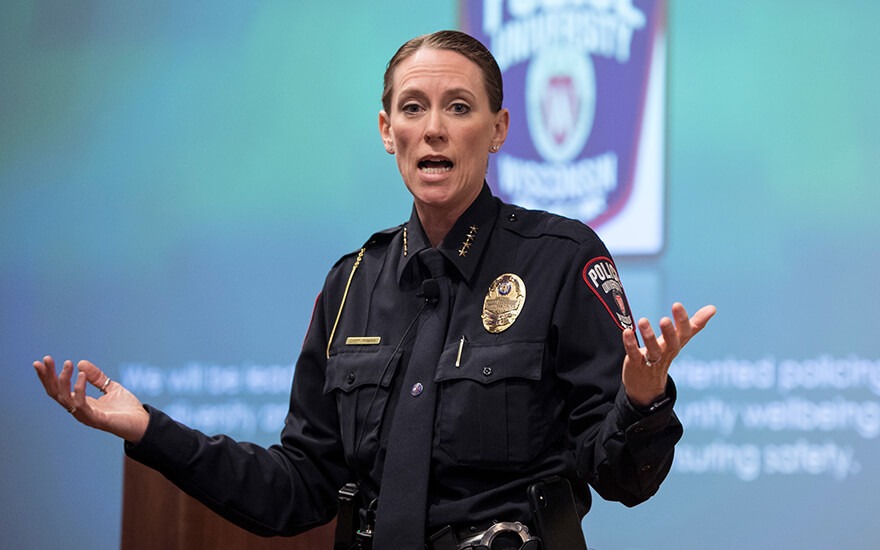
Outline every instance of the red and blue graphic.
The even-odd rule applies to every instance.
[[[505,85],[505,106],[511,112],[511,129],[503,148],[491,158],[489,183],[494,193],[505,200],[529,208],[547,210],[585,222],[598,231],[610,249],[617,255],[655,255],[663,250],[665,201],[665,89],[666,63],[665,0],[461,0],[461,29],[478,38],[490,49],[501,67]]]

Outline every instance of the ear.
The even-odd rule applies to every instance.
[[[499,149],[506,139],[509,127],[509,112],[506,108],[500,110],[496,115],[493,138],[491,143],[492,151],[495,152]]]
[[[392,134],[389,115],[382,109],[379,113],[378,121],[380,134],[385,148],[389,154],[394,154],[394,142]]]

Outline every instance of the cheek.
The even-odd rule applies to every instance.
[[[411,146],[412,140],[408,138],[405,134],[398,136],[395,141],[396,147],[399,153],[406,154],[410,150]]]
[[[482,149],[485,144],[488,148],[488,144],[491,140],[491,133],[483,126],[473,128],[468,132],[466,132],[465,137],[469,148],[474,152]]]
[[[413,132],[411,129],[404,127],[398,127],[391,135],[396,149],[400,152],[407,150],[411,145],[413,141]]]

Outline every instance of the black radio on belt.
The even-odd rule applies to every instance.
[[[361,508],[359,486],[355,483],[348,483],[338,491],[338,508],[336,529],[333,550],[372,550],[372,543],[373,527],[375,523],[375,509],[377,503],[375,499],[367,509]]]
[[[359,494],[359,486],[355,483],[347,483],[338,491],[338,507],[337,520],[333,550],[354,550],[356,542],[356,534],[359,528],[359,521],[358,512],[360,507]]]
[[[373,531],[375,523],[375,514],[377,502],[375,499],[367,509],[360,510],[360,526],[356,534],[356,542],[357,540],[356,550],[372,550],[372,543]]]
[[[554,476],[539,481],[529,486],[527,491],[531,510],[537,531],[542,541],[543,550],[588,550],[586,545],[570,483],[566,478]]]

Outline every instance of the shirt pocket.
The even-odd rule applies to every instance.
[[[440,385],[435,432],[437,443],[451,458],[461,465],[484,466],[525,463],[535,458],[542,447],[545,419],[538,386],[542,376],[544,342],[518,342],[487,346],[465,343],[462,348],[460,366],[455,366],[459,353],[459,345],[447,348],[442,355],[435,379]]]
[[[379,434],[393,379],[401,357],[401,351],[388,346],[383,346],[350,351],[342,350],[328,358],[324,390],[324,395],[334,393],[336,402],[340,433],[348,463],[354,463],[356,449],[360,459],[375,456],[378,449]]]

